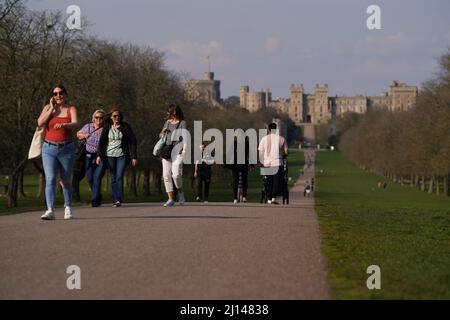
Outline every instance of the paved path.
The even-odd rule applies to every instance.
[[[56,221],[42,221],[38,218],[42,212],[33,212],[0,217],[0,298],[66,299],[79,298],[109,299],[114,298],[161,299],[324,299],[329,298],[320,246],[317,218],[313,210],[313,198],[303,198],[303,179],[291,190],[291,206],[250,204],[236,205],[226,203],[197,204],[188,202],[184,207],[164,208],[159,204],[126,204],[120,208],[112,208],[105,206],[98,208],[85,207],[74,210],[75,219],[68,221],[62,219],[63,212],[59,208]],[[68,290],[66,286],[66,267],[77,264],[81,269],[81,290]],[[302,179],[310,178],[313,168],[309,168]]]

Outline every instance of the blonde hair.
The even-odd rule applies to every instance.
[[[96,120],[95,119],[95,115],[98,113],[102,113],[103,116],[105,116],[106,112],[102,109],[97,109],[92,115],[92,121]]]

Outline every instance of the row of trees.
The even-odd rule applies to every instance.
[[[24,171],[31,170],[27,158],[29,144],[36,126],[36,120],[44,105],[49,102],[49,88],[56,83],[63,83],[68,90],[70,103],[78,108],[80,126],[90,121],[92,112],[97,109],[102,108],[108,111],[111,107],[116,106],[123,110],[127,121],[131,123],[138,140],[139,167],[130,171],[129,187],[132,194],[137,194],[136,175],[144,176],[144,194],[150,194],[150,179],[161,183],[161,166],[159,160],[150,155],[164,121],[166,107],[172,102],[182,106],[188,121],[188,127],[192,127],[194,120],[202,120],[204,130],[211,128],[261,128],[277,114],[267,109],[249,118],[247,111],[237,107],[230,106],[220,109],[214,109],[210,106],[184,101],[182,75],[167,69],[164,64],[164,54],[152,48],[104,41],[86,34],[88,24],[82,25],[82,30],[69,30],[65,24],[66,17],[60,12],[31,12],[24,5],[23,0],[2,0],[0,4],[0,115],[0,126],[3,138],[0,142],[2,174],[11,176],[7,195],[9,206],[17,206],[17,197],[22,188]],[[41,173],[41,186],[43,186],[44,178],[40,161],[33,161],[34,167]],[[44,192],[41,187],[41,199]],[[290,121],[289,126],[294,127]]]
[[[402,184],[407,183],[420,189],[432,193],[450,195],[449,186],[450,164],[450,52],[439,58],[440,71],[435,78],[425,83],[419,93],[415,107],[405,112],[371,111],[364,115],[349,114],[332,125],[336,134],[331,138],[335,140],[339,138],[339,148],[345,155],[363,168],[367,168],[378,174],[382,175]]]

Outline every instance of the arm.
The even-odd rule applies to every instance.
[[[130,156],[132,163],[132,165],[133,167],[137,165],[137,140],[132,129],[131,130],[131,126],[128,125],[127,128],[127,133],[129,141],[129,146]]]
[[[37,121],[38,126],[41,127],[45,126],[54,110],[54,107],[52,101],[49,102],[51,103],[45,106],[44,107]]]
[[[70,112],[71,118],[71,122],[69,123],[56,124],[55,127],[56,129],[61,128],[76,128],[78,125],[77,111],[75,107],[74,106],[70,106],[68,112]]]
[[[86,139],[91,135],[85,130],[88,128],[89,124],[86,124],[83,128],[76,133],[76,135],[79,140]]]

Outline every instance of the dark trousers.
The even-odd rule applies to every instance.
[[[202,175],[200,174],[197,178],[197,195],[204,201],[208,201],[211,178],[210,176]]]
[[[281,189],[280,187],[282,182],[283,174],[283,166],[279,166],[281,167],[278,167],[278,171],[273,175],[266,175],[267,181],[267,199],[271,200],[272,198],[276,198],[280,193]]]
[[[234,199],[238,199],[238,191],[239,177],[239,173],[241,173],[242,183],[242,187],[243,191],[242,192],[242,196],[245,197],[247,196],[248,178],[248,165],[235,165],[233,168],[233,193]]]
[[[92,203],[99,205],[102,199],[101,192],[101,184],[106,168],[106,164],[102,161],[98,166],[95,161],[96,156],[88,153],[86,156],[86,176],[92,191]]]

